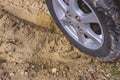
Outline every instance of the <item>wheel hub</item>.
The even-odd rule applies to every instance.
[[[103,45],[104,41],[104,36],[102,26],[95,12],[91,6],[85,1],[87,0],[53,0],[53,7],[55,11],[55,13],[58,19],[64,28],[72,38],[78,42],[78,43],[87,48],[92,49],[98,49]]]

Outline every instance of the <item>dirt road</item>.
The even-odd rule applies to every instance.
[[[61,34],[56,34],[51,31],[44,29],[39,26],[34,25],[28,22],[21,20],[17,18],[5,11],[0,7],[0,76],[1,80],[120,80],[120,61],[117,61],[113,63],[106,63],[100,62],[94,59],[89,56],[85,55],[70,44],[66,38]]]

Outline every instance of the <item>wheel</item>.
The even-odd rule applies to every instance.
[[[113,0],[46,0],[47,5],[50,12],[55,21],[61,30],[73,45],[77,47],[79,50],[100,60],[105,61],[111,61],[119,58],[120,53],[120,49],[119,30],[119,26],[120,26],[118,22],[119,20],[119,13],[118,8]]]

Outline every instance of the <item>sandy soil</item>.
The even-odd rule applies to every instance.
[[[34,25],[28,22],[21,20],[17,18],[5,11],[0,7],[0,80],[120,80],[120,60],[117,61],[112,63],[106,63],[100,62],[93,58],[84,54],[78,50],[72,45],[69,42],[62,34],[56,34],[46,29],[44,29],[39,26]]]

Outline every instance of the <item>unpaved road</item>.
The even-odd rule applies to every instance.
[[[120,80],[120,62],[119,60],[113,63],[106,63],[100,62],[94,59],[89,56],[85,55],[78,50],[70,44],[64,36],[59,34],[56,34],[50,31],[22,20],[21,20],[17,18],[0,8],[0,80]]]

